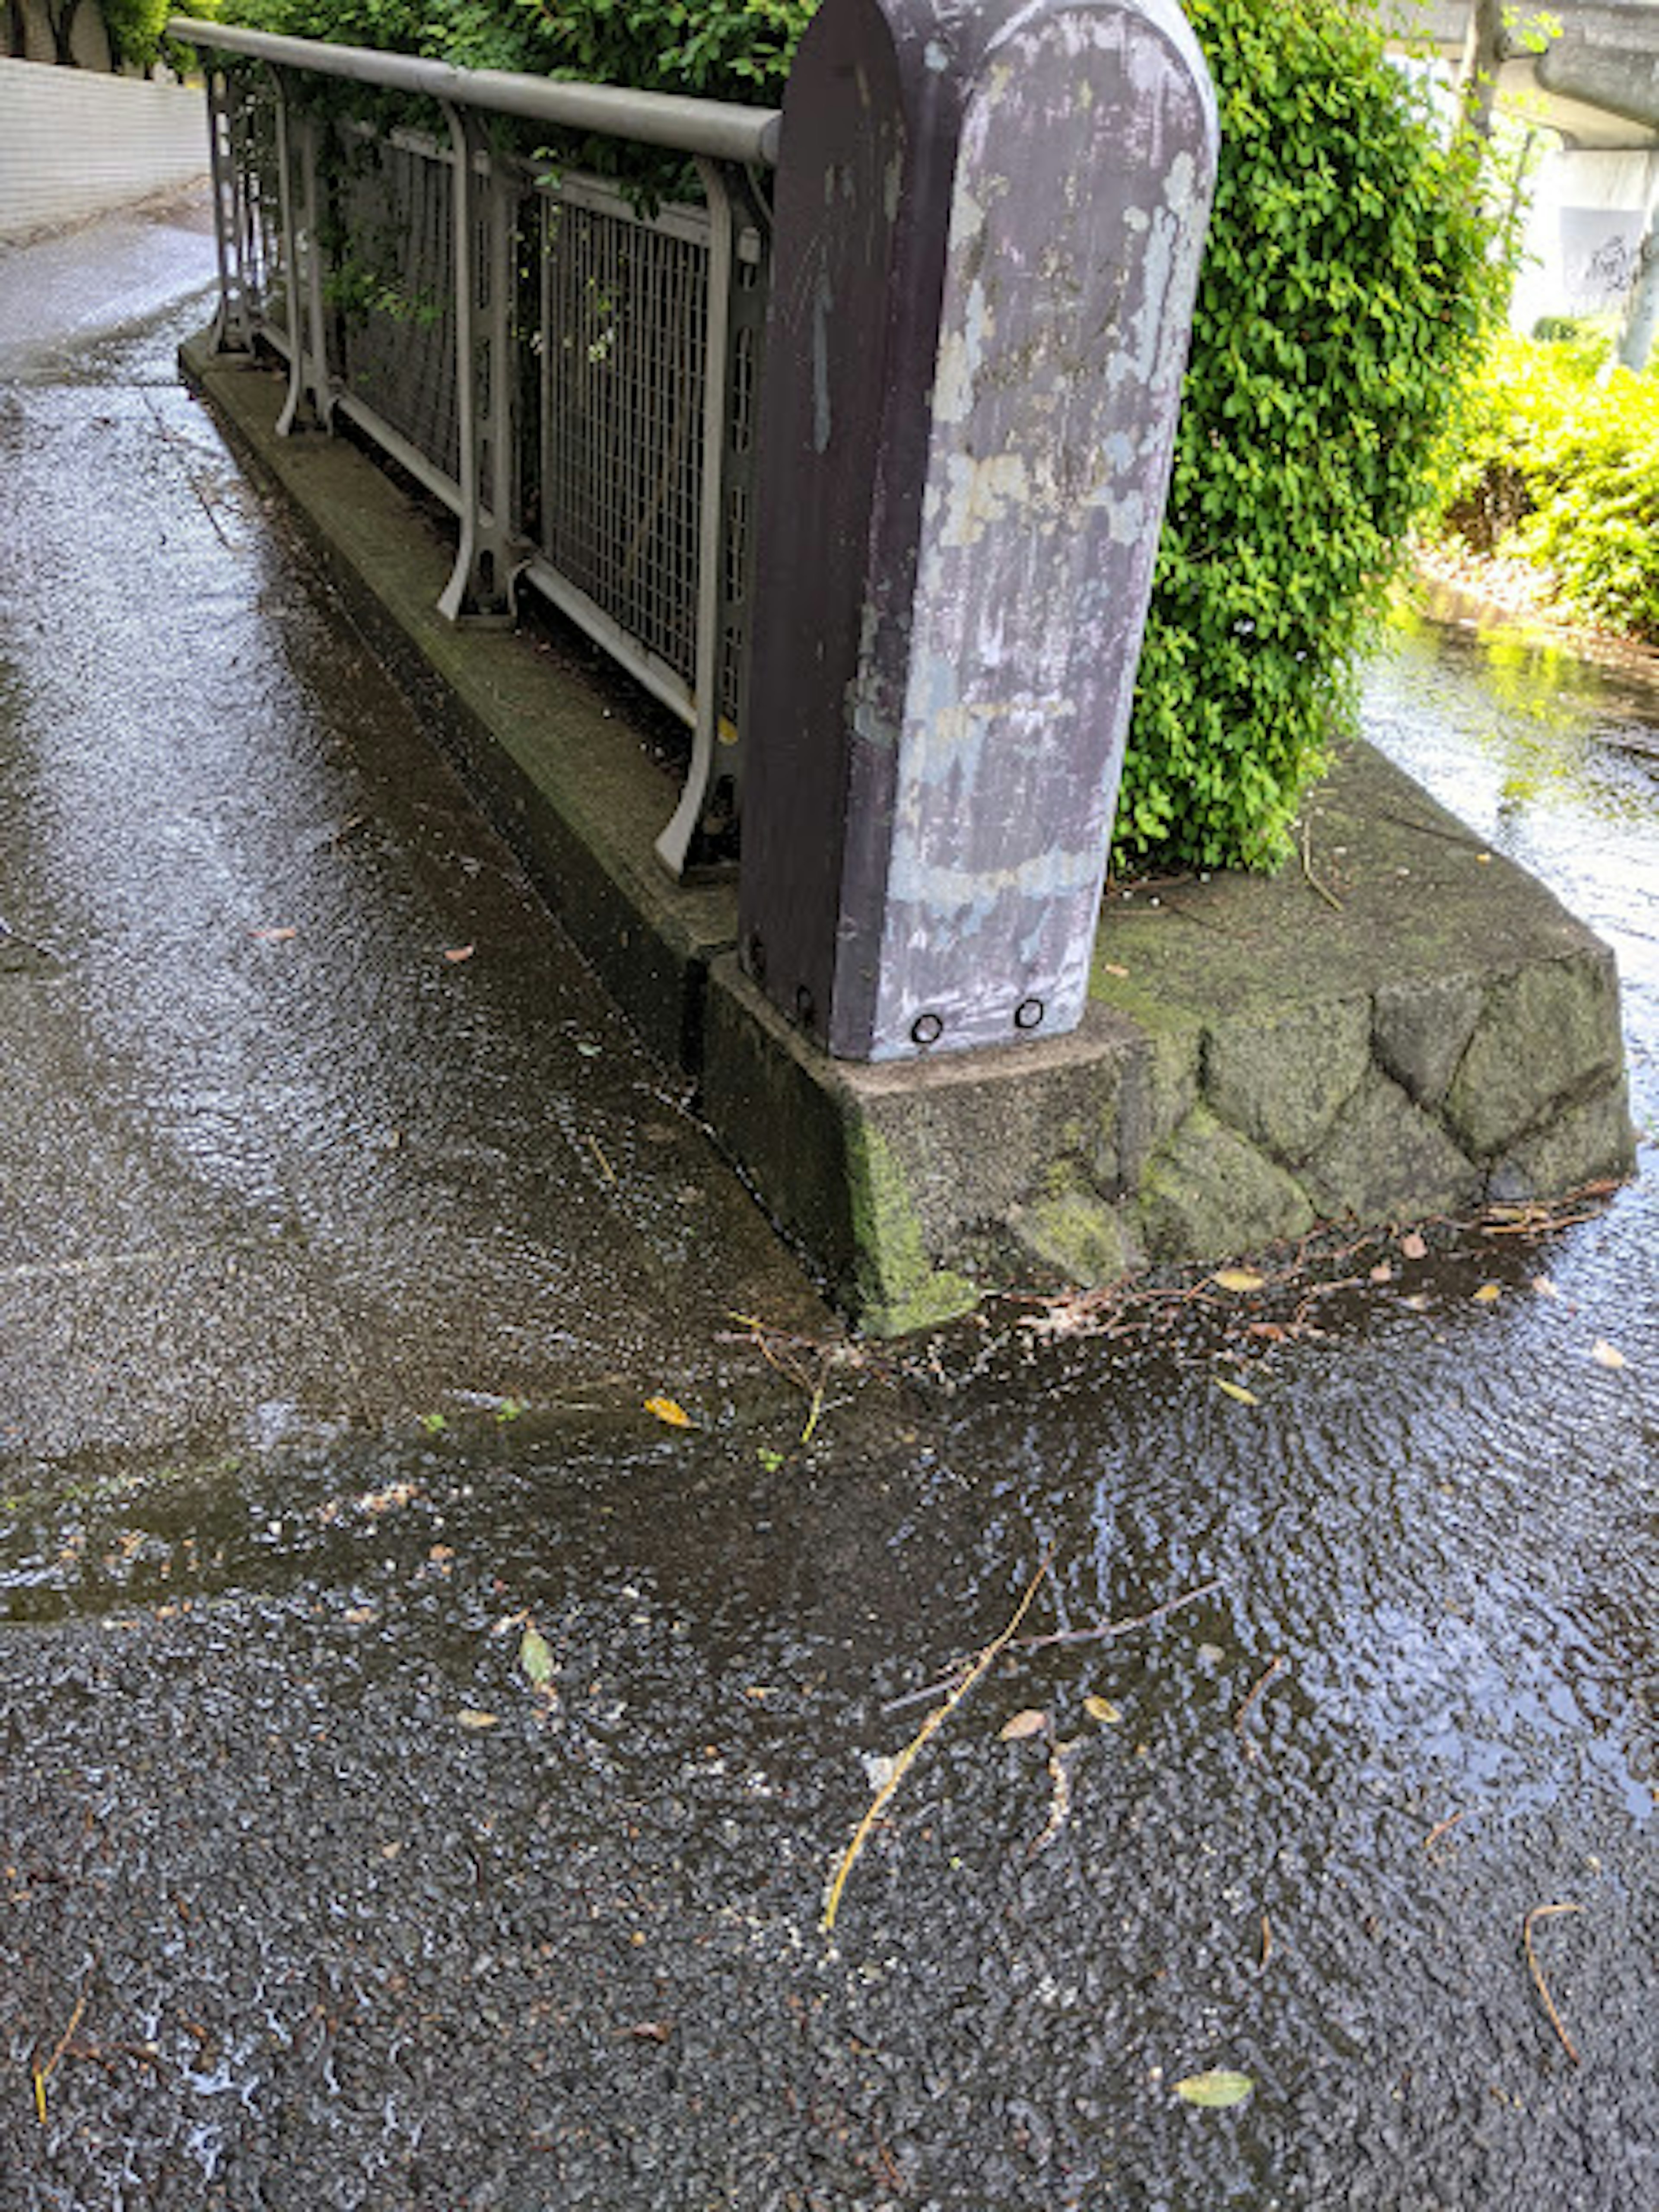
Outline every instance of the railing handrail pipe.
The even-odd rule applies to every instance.
[[[494,70],[468,70],[434,59],[242,29],[179,16],[167,22],[167,35],[191,46],[540,122],[557,128],[617,137],[720,161],[776,166],[782,121],[781,112],[694,97]]]

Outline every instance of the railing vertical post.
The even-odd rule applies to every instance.
[[[254,337],[247,263],[249,216],[242,164],[237,150],[237,120],[244,96],[226,70],[210,70],[207,82],[210,170],[220,298],[210,335],[210,349],[216,354],[248,354],[252,350]]]
[[[731,384],[731,309],[735,266],[735,219],[732,200],[720,164],[702,159],[697,164],[710,221],[705,295],[703,386],[697,564],[692,754],[679,804],[656,843],[658,855],[675,875],[684,867],[714,780],[721,712],[721,676],[724,651],[724,575],[727,521],[727,431]]]
[[[276,428],[285,437],[299,428],[327,429],[332,414],[333,397],[329,372],[319,224],[315,123],[310,117],[294,113],[281,70],[271,69],[276,96],[276,130],[287,314],[291,349],[288,396]]]
[[[484,357],[485,389],[480,410],[480,482],[491,529],[489,548],[493,568],[486,581],[503,607],[510,607],[513,576],[524,551],[517,460],[516,407],[519,397],[517,346],[517,264],[522,191],[513,173],[492,160],[489,167]]]
[[[506,620],[510,615],[509,514],[501,493],[501,471],[489,463],[507,442],[501,434],[503,410],[491,404],[501,386],[507,356],[502,254],[500,249],[502,195],[471,117],[453,101],[441,101],[452,149],[453,313],[459,454],[459,541],[453,572],[437,605],[448,620]],[[486,228],[486,251],[479,254],[479,209],[482,204]],[[491,503],[485,505],[485,481],[489,481]],[[479,167],[485,171],[481,193]]]
[[[878,1060],[1056,1035],[1081,1018],[1169,464],[1218,145],[1214,99],[1197,44],[1175,0],[826,0],[801,46],[786,98],[771,315],[763,385],[759,542],[748,697],[740,930],[744,962],[775,1004],[839,1056]]]

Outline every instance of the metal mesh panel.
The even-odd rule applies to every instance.
[[[540,550],[551,565],[690,685],[694,681],[707,277],[706,226],[695,210],[674,210],[647,222],[623,204],[591,204],[568,197],[543,201],[542,461]]]
[[[460,474],[454,309],[453,208],[451,162],[439,151],[403,139],[370,140],[354,134],[334,143],[328,186],[332,204],[326,290],[334,311],[336,357],[346,386],[453,481]]]
[[[239,202],[236,215],[246,302],[250,315],[285,345],[289,336],[287,295],[283,255],[275,97],[268,86],[243,76],[234,83],[228,119],[230,155],[240,177]]]
[[[712,217],[704,207],[672,204],[648,216],[601,180],[568,174],[554,180],[480,149],[475,175],[478,216],[470,317],[474,479],[497,535],[489,556],[503,573],[515,544],[537,549],[528,575],[689,721],[698,718],[700,582],[712,592],[715,646],[707,709],[728,738],[739,722],[760,347],[767,279],[766,240],[749,212],[738,216],[725,343],[709,330]],[[382,135],[362,120],[292,130],[301,283],[284,267],[273,98],[246,84],[233,112],[242,277],[252,312],[283,352],[292,352],[289,300],[319,273],[325,323],[305,325],[308,388],[355,401],[354,417],[446,498],[465,498],[457,349],[453,155],[449,148],[405,129]],[[705,398],[710,350],[726,353],[718,568],[712,586],[699,574],[705,538]],[[302,179],[315,143],[315,235],[307,235]]]

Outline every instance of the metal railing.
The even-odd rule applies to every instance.
[[[347,420],[447,506],[459,521],[457,558],[439,605],[450,619],[507,616],[516,586],[527,583],[574,621],[690,727],[692,752],[682,794],[657,850],[675,873],[735,815],[744,632],[753,548],[754,405],[770,267],[770,220],[759,173],[777,161],[781,115],[718,102],[520,76],[176,19],[169,30],[210,56],[209,104],[221,288],[216,345],[231,352],[269,346],[288,363],[283,432]],[[672,151],[694,161],[702,202],[653,208],[609,185],[504,154],[490,142],[490,120],[503,116]],[[445,131],[386,128],[299,95],[300,76],[348,81],[434,103]]]

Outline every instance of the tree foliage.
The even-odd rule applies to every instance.
[[[1302,794],[1353,713],[1352,674],[1412,529],[1435,501],[1437,453],[1508,285],[1481,204],[1479,149],[1468,136],[1444,137],[1418,94],[1385,59],[1371,9],[1340,0],[1185,0],[1218,87],[1223,140],[1218,190],[1195,317],[1191,359],[1118,819],[1118,850],[1126,860],[1191,866],[1271,865],[1284,855]]]
[[[1606,332],[1575,332],[1569,325],[1559,337],[1540,343],[1505,333],[1493,343],[1474,386],[1449,499],[1447,526],[1480,550],[1522,560],[1549,573],[1559,604],[1608,628],[1659,640],[1659,375],[1608,365]]]
[[[463,66],[507,70],[766,104],[780,100],[790,58],[816,7],[816,0],[230,0],[226,19],[286,33],[427,55]]]
[[[173,4],[171,0],[99,0],[110,40],[112,57],[118,67],[145,70],[156,60],[163,42],[163,30],[170,15],[187,11]],[[193,4],[187,12],[198,12]]]
[[[1222,121],[1221,173],[1118,817],[1118,860],[1127,866],[1272,866],[1284,855],[1302,794],[1352,714],[1352,672],[1410,532],[1434,501],[1433,456],[1508,282],[1480,198],[1480,149],[1470,132],[1446,138],[1421,97],[1385,59],[1372,0],[1185,0],[1218,87]],[[812,0],[230,0],[226,13],[269,29],[441,56],[459,64],[599,79],[763,103],[777,101]]]

